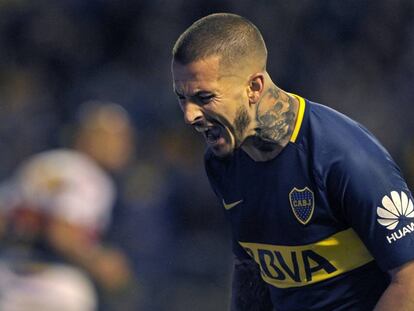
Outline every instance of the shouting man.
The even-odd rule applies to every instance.
[[[319,310],[323,311],[354,310],[414,310],[414,215],[413,198],[397,166],[384,148],[363,126],[336,111],[284,91],[274,84],[266,70],[267,50],[259,30],[245,18],[232,14],[221,13],[207,16],[195,22],[178,39],[173,49],[172,64],[174,87],[186,122],[203,135],[208,146],[205,158],[205,166],[212,188],[222,203],[232,228],[234,263],[232,310]]]

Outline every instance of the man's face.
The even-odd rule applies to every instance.
[[[186,123],[192,126],[197,131],[203,134],[207,144],[216,155],[222,157],[226,156],[232,153],[234,149],[240,146],[246,137],[251,120],[248,109],[247,82],[240,77],[233,75],[227,75],[223,70],[219,70],[219,57],[209,57],[209,58],[184,65],[177,62],[173,62],[172,68],[174,83],[174,88],[179,100],[180,106],[184,114],[184,119]]]

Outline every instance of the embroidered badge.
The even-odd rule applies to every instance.
[[[289,194],[289,198],[292,210],[296,218],[301,224],[305,225],[309,222],[312,217],[314,210],[314,193],[307,187],[298,190],[295,186]]]

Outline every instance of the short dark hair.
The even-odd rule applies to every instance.
[[[267,57],[267,51],[265,43],[261,34],[257,27],[248,20],[238,15],[227,13],[217,13],[209,15],[198,20],[194,23],[179,36],[172,50],[173,60],[185,65],[195,61],[216,55],[220,57],[220,62],[226,64],[235,64],[244,58],[250,58],[255,55],[262,64],[263,71],[266,67]]]

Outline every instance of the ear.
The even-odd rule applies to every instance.
[[[256,73],[251,76],[250,76],[248,88],[247,93],[248,93],[249,101],[250,104],[256,104],[259,100],[264,89],[264,77],[263,73]]]

